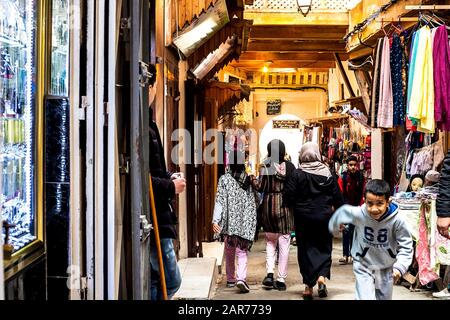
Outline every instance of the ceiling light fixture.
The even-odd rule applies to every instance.
[[[296,0],[299,13],[300,11],[305,18],[310,11],[312,6],[312,0]]]

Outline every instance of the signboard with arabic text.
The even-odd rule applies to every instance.
[[[267,115],[276,115],[281,113],[281,99],[275,99],[273,100],[268,100],[267,103]]]
[[[300,129],[300,120],[273,120],[273,129]]]

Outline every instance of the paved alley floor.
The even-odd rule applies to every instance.
[[[261,283],[266,274],[265,265],[265,247],[264,234],[261,234],[258,241],[254,244],[249,255],[247,282],[250,287],[250,292],[246,294],[239,293],[237,288],[226,288],[226,278],[224,268],[218,277],[213,298],[215,300],[297,300],[302,299],[302,294],[304,287],[302,283],[297,261],[297,246],[291,246],[290,251],[287,284],[287,291],[270,290],[264,289]],[[334,239],[332,260],[331,279],[327,281],[327,286],[329,295],[325,300],[354,300],[354,277],[351,264],[345,265],[340,265],[338,260],[342,255],[341,239]],[[412,292],[407,288],[397,284],[394,288],[393,300],[431,300],[432,296],[430,291]],[[314,299],[319,299],[317,293],[317,285],[314,292]],[[276,278],[276,270],[274,276]]]

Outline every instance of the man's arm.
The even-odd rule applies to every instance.
[[[169,179],[163,178],[153,177],[152,175],[152,180],[153,188],[156,197],[160,198],[173,199],[175,196],[175,185],[173,181]]]

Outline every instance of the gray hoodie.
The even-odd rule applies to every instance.
[[[412,261],[413,255],[413,249],[412,236],[408,226],[401,215],[398,214],[398,206],[395,204],[390,204],[388,211],[377,221],[369,215],[365,204],[359,207],[346,205],[339,208],[334,214],[329,222],[329,229],[331,233],[336,234],[339,230],[340,224],[354,224],[355,228],[351,253],[354,260],[358,261],[367,267],[376,270],[391,268],[397,269],[402,275],[406,272]]]

